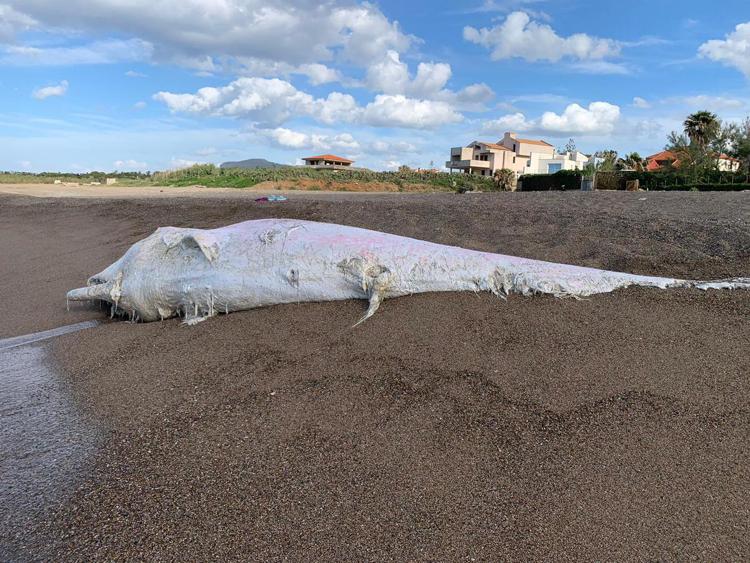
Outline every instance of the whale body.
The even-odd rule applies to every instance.
[[[88,279],[87,286],[67,292],[69,301],[99,300],[111,303],[113,312],[125,313],[135,320],[154,321],[181,315],[191,324],[219,314],[284,303],[354,299],[367,299],[370,305],[359,323],[372,316],[385,298],[428,292],[463,291],[489,291],[499,296],[543,294],[579,298],[632,286],[659,288],[693,287],[699,289],[750,289],[750,278],[709,281],[696,281],[622,273],[464,249],[360,228],[291,219],[265,219],[248,221],[215,229],[201,229],[164,227],[131,246],[121,258],[101,272]]]

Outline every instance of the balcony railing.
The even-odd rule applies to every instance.
[[[446,168],[473,168],[490,169],[490,162],[472,159],[473,160],[452,160],[446,162]]]

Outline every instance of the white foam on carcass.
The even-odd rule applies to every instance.
[[[660,288],[691,287],[706,289],[750,289],[750,278],[710,281],[694,281],[622,273],[469,250],[363,229],[332,224],[284,219],[264,219],[245,222],[211,230],[165,227],[133,245],[118,261],[89,279],[88,286],[70,291],[67,296],[70,301],[103,300],[111,303],[114,311],[126,312],[133,320],[150,321],[183,315],[188,323],[194,323],[218,314],[283,303],[356,299],[369,299],[369,308],[360,322],[368,318],[376,311],[383,299],[417,293],[453,291],[489,291],[501,297],[515,293],[524,295],[539,294],[580,298],[631,286]]]

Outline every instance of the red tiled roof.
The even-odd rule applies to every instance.
[[[326,154],[322,155],[305,157],[301,160],[309,161],[310,160],[324,160],[337,162],[348,163],[352,163],[355,161],[348,159],[330,154]]]
[[[676,159],[676,155],[673,151],[667,150],[663,151],[646,157],[646,160],[659,160],[672,159]]]
[[[742,161],[738,159],[727,155],[722,153],[717,157],[722,160],[727,160],[735,162],[740,162]]]
[[[646,157],[647,164],[646,169],[649,171],[659,170],[663,165],[658,163],[661,161],[671,161],[671,165],[674,167],[679,167],[680,162],[677,156],[673,151],[666,150]]]
[[[666,150],[659,153],[646,157],[647,164],[646,169],[649,171],[654,171],[662,168],[662,164],[658,162],[671,161],[671,166],[677,169],[680,165],[680,161],[677,154],[672,151]],[[733,162],[740,162],[742,161],[722,153],[717,155],[714,152],[714,156],[719,160],[727,160]]]

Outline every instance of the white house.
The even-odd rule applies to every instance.
[[[549,174],[564,170],[582,169],[591,161],[591,157],[577,151],[560,154],[556,152],[553,146],[545,141],[518,138],[515,133],[507,132],[501,140],[496,143],[475,141],[464,147],[455,147],[451,149],[451,160],[446,162],[446,168],[472,174],[491,176],[497,170],[505,168],[514,171],[518,177],[525,174]]]

